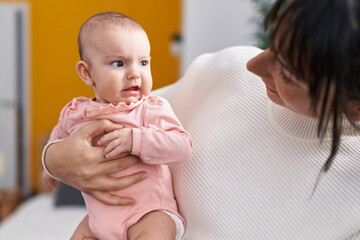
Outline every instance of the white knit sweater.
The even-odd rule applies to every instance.
[[[360,239],[360,135],[349,124],[345,124],[341,148],[329,172],[323,175],[313,196],[311,197],[319,171],[329,155],[331,141],[327,135],[321,144],[316,136],[317,120],[300,115],[273,103],[267,97],[265,88],[261,79],[246,70],[246,62],[261,51],[257,48],[247,47],[234,47],[212,54],[201,55],[191,66],[183,78],[167,92],[175,112],[192,138],[194,150],[191,160],[186,163],[172,167],[175,191],[181,214],[185,217],[187,224],[184,240],[258,239],[293,240],[331,240]]]

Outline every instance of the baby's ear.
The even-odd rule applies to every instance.
[[[81,60],[76,64],[76,71],[81,79],[89,86],[93,86],[94,83],[91,77],[90,72],[90,68],[88,64],[85,61]]]

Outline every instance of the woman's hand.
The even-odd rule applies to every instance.
[[[122,126],[115,124],[108,120],[100,120],[92,123],[81,128],[66,138],[62,141],[53,144],[49,146],[45,154],[45,164],[50,173],[62,181],[74,187],[108,205],[126,205],[134,203],[133,198],[121,197],[112,195],[107,191],[115,191],[123,189],[141,181],[147,177],[146,172],[141,172],[119,178],[114,178],[108,177],[109,174],[121,171],[141,161],[139,158],[131,155],[119,158],[106,159],[103,155],[104,147],[93,146],[92,142],[95,137],[123,128]]]

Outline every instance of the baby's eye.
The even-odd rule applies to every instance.
[[[144,60],[140,62],[140,66],[147,66],[148,65],[148,61],[146,60]]]
[[[123,67],[124,65],[122,61],[116,61],[111,64],[111,65],[115,67]]]

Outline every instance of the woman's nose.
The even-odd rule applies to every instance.
[[[266,78],[272,76],[272,72],[274,69],[275,57],[272,57],[272,52],[271,54],[270,49],[267,49],[261,53],[250,60],[248,61],[247,65],[247,69],[251,72],[257,75],[262,78]]]

